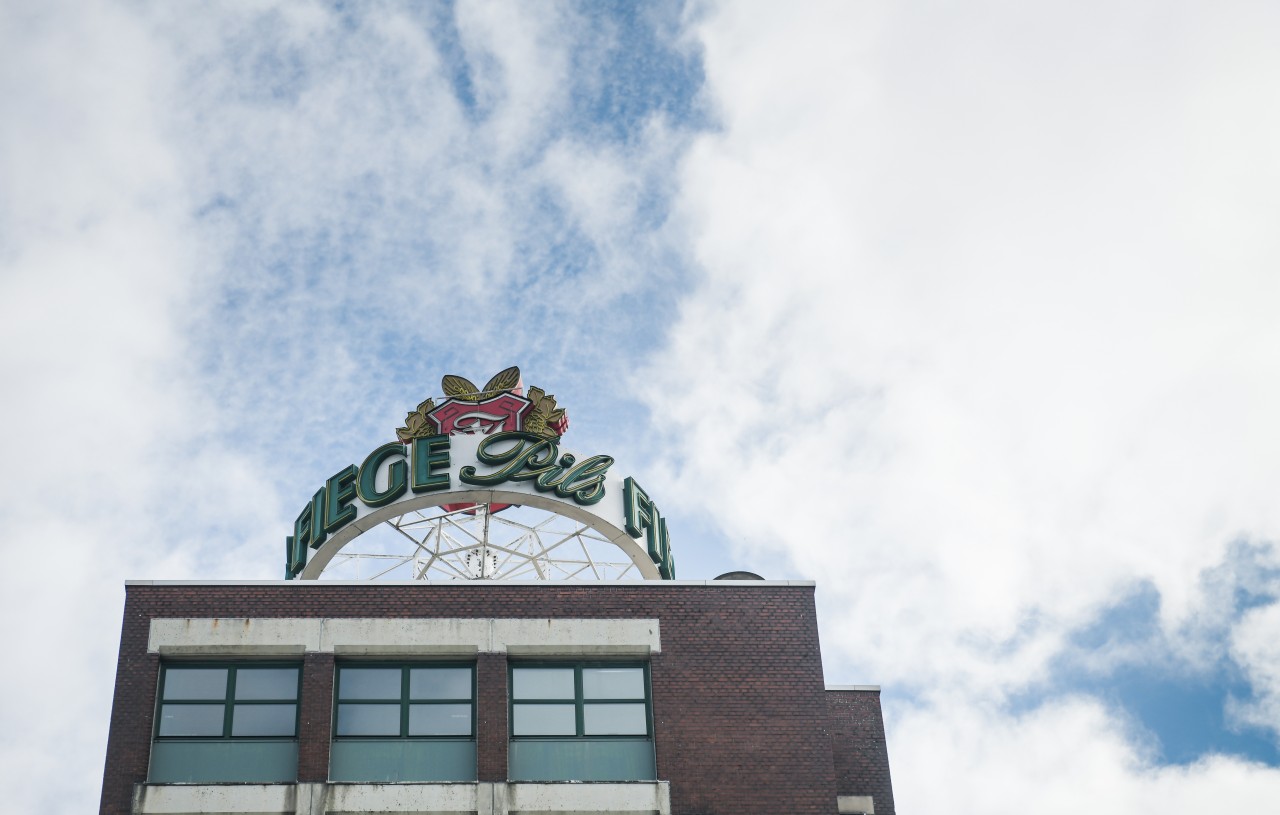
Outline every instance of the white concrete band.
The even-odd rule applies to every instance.
[[[641,656],[662,651],[658,619],[405,618],[244,618],[155,618],[150,623],[148,652],[172,656],[291,656],[313,651],[338,655],[465,656],[481,652],[555,656],[610,655]]]
[[[373,812],[403,815],[512,815],[523,813],[542,815],[671,815],[669,782],[587,783],[479,783],[429,784],[278,784],[136,785],[132,811],[137,815],[354,815]]]
[[[204,815],[294,815],[297,811],[297,785],[242,784],[230,785],[139,785],[135,786],[133,809],[134,815],[185,815],[197,813]]]

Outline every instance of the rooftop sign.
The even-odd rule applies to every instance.
[[[460,511],[484,503],[492,513],[514,505],[528,506],[569,517],[597,531],[625,553],[645,579],[675,579],[666,523],[655,504],[633,478],[614,475],[614,458],[604,454],[585,456],[562,450],[559,441],[568,428],[568,415],[552,396],[533,386],[525,393],[518,368],[512,366],[493,377],[482,389],[459,376],[445,376],[442,384],[446,396],[438,405],[429,398],[408,415],[395,440],[372,450],[360,465],[348,465],[332,475],[301,510],[286,541],[286,578],[315,579],[345,544],[384,521],[431,506]]]

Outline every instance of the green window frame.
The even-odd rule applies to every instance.
[[[509,780],[534,782],[551,781],[656,781],[651,677],[647,662],[592,661],[588,662],[514,661],[508,663]]]
[[[476,695],[474,663],[357,663],[338,664],[336,671],[334,701],[334,738],[344,740],[401,738],[408,739],[453,739],[474,740],[476,725],[475,699]],[[415,672],[420,675],[440,670],[451,671],[466,670],[469,674],[467,683],[468,695],[444,696],[423,691],[421,682],[415,694]],[[367,692],[376,682],[362,682],[358,687],[351,680],[361,671],[378,672],[398,671],[400,687],[394,696]],[[469,706],[465,732],[447,732],[451,728],[456,731],[458,722],[452,721],[449,727],[432,727],[431,722],[456,711],[446,709]],[[380,721],[384,724],[394,717],[384,715],[364,716],[365,722],[359,722],[360,714],[367,714],[382,709],[398,711],[394,718],[399,723],[394,732],[385,727],[377,727]],[[431,715],[431,709],[438,711],[436,716]]]
[[[302,671],[300,663],[256,661],[250,662],[173,661],[160,664],[148,779],[152,783],[282,783],[296,781]]]
[[[648,664],[640,662],[617,663],[609,662],[559,663],[541,662],[511,662],[509,666],[509,717],[512,739],[530,738],[543,739],[553,738],[574,739],[602,737],[652,739],[652,696]],[[567,692],[539,695],[516,685],[527,685],[519,680],[539,673],[566,672],[571,670],[573,686],[571,697]],[[592,680],[607,672],[629,672],[640,680],[638,688],[615,695],[604,694],[597,685],[608,689],[607,684]],[[638,713],[642,704],[643,711],[642,729],[636,727],[640,717],[633,715],[622,717],[597,714],[614,710]],[[559,725],[568,723],[560,710],[573,705],[573,733],[567,733]],[[556,715],[536,715],[538,706],[556,709]],[[600,726],[611,718],[618,727]],[[544,688],[552,684],[564,688],[561,682],[543,683]],[[550,726],[538,727],[539,721]]]
[[[226,739],[297,739],[301,688],[301,666],[296,663],[178,663],[162,664],[157,696],[157,710],[153,735],[156,741]],[[287,671],[294,674],[291,681],[287,681]]]
[[[330,780],[336,782],[463,782],[476,780],[476,670],[474,662],[379,662],[353,661],[340,663],[335,667],[333,709],[333,741],[330,756]]]

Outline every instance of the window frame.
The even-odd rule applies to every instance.
[[[620,661],[508,660],[507,672],[508,686],[507,700],[508,704],[509,741],[529,740],[533,741],[554,740],[576,741],[587,740],[620,740],[653,741],[655,737],[653,715],[653,698],[650,665],[647,661]],[[585,734],[585,710],[587,705],[634,704],[642,700],[634,698],[617,698],[585,699],[584,694],[583,670],[596,668],[637,668],[642,670],[646,730],[645,734]],[[571,703],[575,706],[575,735],[515,735],[515,704],[550,705],[566,705]],[[515,699],[514,672],[521,669],[570,669],[574,671],[574,699]]]
[[[477,709],[478,705],[477,670],[475,662],[455,661],[346,661],[335,664],[332,715],[332,741],[366,741],[415,740],[422,741],[477,741]],[[400,733],[396,735],[339,735],[339,706],[344,704],[400,706]],[[411,705],[455,705],[464,703],[470,706],[470,733],[466,735],[409,735],[409,729]],[[470,670],[470,699],[414,699],[410,692],[411,685],[410,670],[428,668],[465,668]],[[344,669],[388,669],[392,668],[401,670],[401,689],[399,699],[343,699],[341,695],[341,674]]]
[[[156,689],[156,697],[152,737],[153,741],[298,741],[300,731],[303,667],[300,662],[276,661],[180,661],[168,660],[161,663]],[[163,721],[163,710],[165,704],[219,706],[223,708],[222,732],[218,735],[162,735],[160,731]],[[242,669],[274,669],[288,668],[296,670],[297,680],[293,699],[252,699],[236,700],[235,695],[238,672]],[[234,715],[237,706],[281,705],[290,704],[294,705],[293,732],[289,735],[233,735]],[[224,669],[228,671],[223,697],[219,699],[164,699],[168,672],[173,669],[185,670],[196,669]]]

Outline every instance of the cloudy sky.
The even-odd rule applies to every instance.
[[[1280,55],[1280,5],[1268,0],[1059,2],[607,3],[130,3],[0,1],[0,473],[5,643],[10,667],[0,673],[0,765],[10,812],[84,813],[97,807],[125,578],[277,578],[291,518],[321,480],[382,442],[446,372],[482,380],[511,363],[569,407],[575,449],[609,451],[642,480],[668,516],[681,578],[708,578],[733,568],[817,581],[828,682],[882,684],[896,797],[903,813],[1271,813],[1280,794]]]

